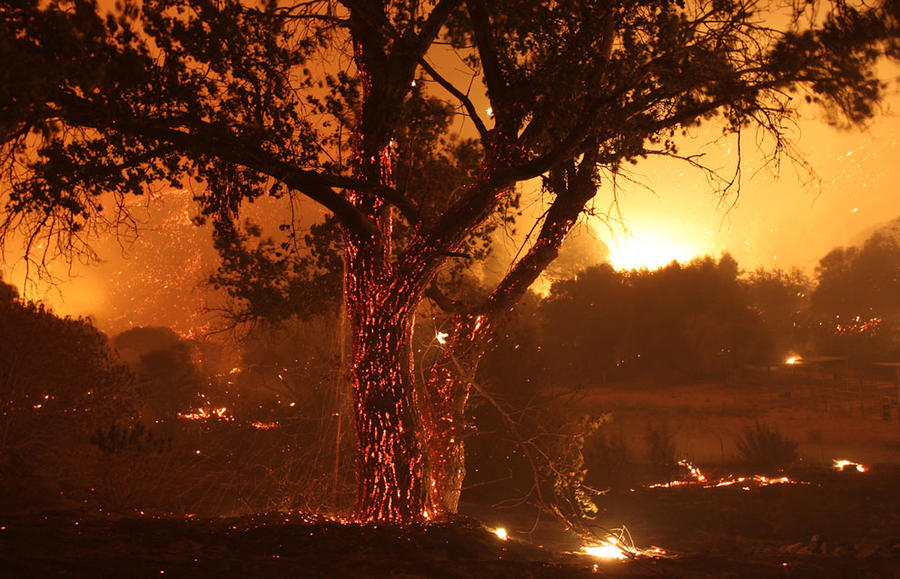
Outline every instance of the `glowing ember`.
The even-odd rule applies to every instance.
[[[258,422],[252,422],[251,425],[253,428],[260,429],[264,429],[262,430],[269,429],[278,428],[280,425],[276,422],[269,422],[265,423],[256,421]]]
[[[860,473],[868,471],[868,467],[850,460],[842,459],[833,459],[833,465],[834,469],[840,471],[844,471],[850,469],[855,470]]]
[[[688,461],[683,459],[678,462],[679,465],[687,468],[692,478],[699,483],[705,483],[707,480],[704,474],[700,470],[700,469]]]
[[[803,359],[798,356],[789,356],[785,361],[786,364],[790,365],[794,365],[798,363]]]
[[[779,484],[808,484],[810,483],[794,481],[786,476],[775,478],[770,478],[762,475],[758,475],[735,477],[729,474],[726,478],[721,479],[710,485],[705,485],[705,488],[731,486],[737,484],[750,483],[754,483],[758,486],[769,486]],[[746,490],[749,490],[749,487],[742,487]]]
[[[218,408],[200,408],[192,412],[186,413],[178,413],[179,418],[190,420],[207,420],[211,419],[232,420],[234,419],[228,415],[228,410],[225,406]]]
[[[508,534],[505,528],[500,527],[493,530],[493,533],[500,539],[506,541],[508,538]]]
[[[585,555],[603,559],[619,559],[648,557],[653,558],[668,557],[668,553],[663,549],[653,546],[647,549],[641,549],[636,546],[627,527],[623,527],[610,530],[608,535],[596,543],[583,546],[580,552]]]
[[[443,345],[447,343],[447,340],[449,336],[449,334],[445,332],[439,331],[436,334],[436,338],[439,343]]]

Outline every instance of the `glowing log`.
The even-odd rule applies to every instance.
[[[868,468],[865,466],[859,463],[845,459],[833,459],[833,465],[834,469],[839,471],[854,470],[861,473],[863,472],[867,472]]]

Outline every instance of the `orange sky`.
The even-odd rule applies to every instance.
[[[749,135],[744,137],[742,194],[733,207],[720,206],[703,173],[677,160],[649,159],[636,166],[637,178],[650,190],[637,186],[624,186],[618,197],[621,210],[632,237],[619,228],[613,235],[603,226],[597,227],[602,238],[610,244],[615,263],[617,243],[627,247],[641,244],[641,237],[651,240],[643,244],[675,259],[688,254],[731,252],[745,268],[811,268],[831,247],[861,242],[874,227],[900,215],[900,196],[896,190],[900,179],[900,95],[894,94],[886,101],[884,112],[863,130],[839,130],[811,117],[801,123],[795,142],[816,175],[814,180],[786,160],[776,178],[771,167],[760,167],[761,159]],[[685,145],[685,153],[695,150],[706,152],[712,166],[731,167],[737,151],[733,141],[704,146],[714,134],[714,129],[700,130],[692,145]]]

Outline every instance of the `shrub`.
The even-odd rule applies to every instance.
[[[620,489],[629,487],[633,484],[635,477],[635,470],[631,458],[631,453],[620,425],[616,424],[608,424],[594,432],[588,439],[584,451],[585,461],[589,469],[587,479],[588,484],[603,489]]]
[[[785,437],[777,430],[757,421],[752,427],[746,427],[744,433],[737,441],[737,447],[741,460],[755,467],[768,468],[777,468],[786,466],[798,459],[797,447],[798,443]]]
[[[654,480],[667,481],[672,480],[678,465],[675,453],[675,442],[666,422],[655,425],[648,424],[646,438],[650,468]]]

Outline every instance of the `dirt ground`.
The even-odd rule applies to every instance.
[[[610,499],[604,521],[628,520],[638,547],[665,546],[665,555],[610,561],[566,551],[580,548],[574,536],[553,525],[546,525],[530,538],[517,532],[514,513],[495,513],[494,518],[510,524],[511,539],[503,542],[473,518],[419,529],[349,524],[284,513],[229,519],[100,516],[78,511],[0,514],[0,576],[5,577],[401,577],[405,578],[532,577],[900,577],[900,499],[897,494],[898,471],[859,473],[806,472],[809,485],[782,485],[744,490],[735,486],[713,489],[682,487],[640,490]]]

